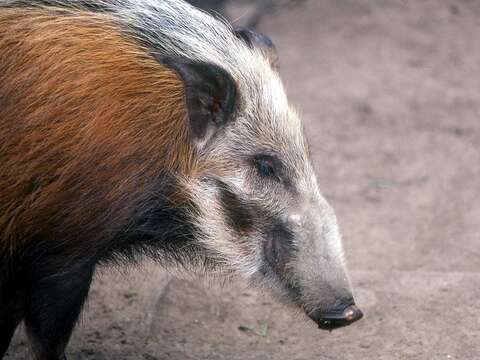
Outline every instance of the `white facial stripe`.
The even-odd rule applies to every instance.
[[[257,245],[261,243],[261,239],[248,238],[250,250],[246,253],[244,248],[239,248],[238,234],[234,233],[225,222],[223,210],[219,200],[219,195],[218,190],[213,186],[209,186],[204,183],[195,182],[190,179],[183,183],[199,210],[199,214],[193,216],[195,223],[204,235],[197,240],[207,248],[220,255],[222,259],[226,261],[225,266],[238,272],[249,278],[258,272],[261,262],[261,252]],[[233,187],[233,183],[228,184]],[[245,246],[244,241],[241,245]]]

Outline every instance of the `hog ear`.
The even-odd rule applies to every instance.
[[[230,121],[236,104],[237,92],[235,82],[229,73],[220,67],[210,63],[189,61],[185,59],[167,58],[162,58],[162,63],[171,68],[176,72],[183,81],[185,86],[185,97],[187,110],[189,118],[190,132],[195,143],[203,148],[218,132],[222,128]]]
[[[263,34],[248,28],[239,27],[234,29],[234,32],[237,37],[241,39],[250,47],[254,49],[259,49],[269,62],[274,69],[278,70],[278,56],[277,51],[275,46],[270,38]]]

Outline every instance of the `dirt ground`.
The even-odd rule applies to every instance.
[[[219,360],[262,359],[298,360],[323,359],[480,359],[480,40],[480,1],[354,0],[314,0],[262,17],[260,29],[271,36],[279,49],[282,72],[291,100],[297,105],[304,120],[322,190],[336,210],[342,229],[357,302],[366,314],[363,320],[350,327],[329,333],[319,330],[301,314],[279,305],[274,300],[238,283],[223,289],[206,286],[198,281],[173,279],[152,265],[125,275],[106,269],[97,278],[86,311],[69,347],[69,359]],[[8,360],[27,358],[25,341],[19,331],[9,352]]]

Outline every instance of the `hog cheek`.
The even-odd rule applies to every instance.
[[[291,260],[292,254],[295,250],[293,246],[291,233],[283,224],[275,225],[272,231],[270,231],[264,244],[264,252],[266,261],[273,270],[279,275],[283,274],[287,263]]]

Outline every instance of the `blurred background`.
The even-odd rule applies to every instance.
[[[176,360],[205,359],[217,360],[399,359],[480,359],[480,39],[480,1],[387,0],[281,0],[247,1],[191,0],[195,4],[223,14],[236,25],[255,27],[272,38],[279,52],[281,73],[291,100],[298,108],[305,124],[321,189],[336,211],[343,232],[347,257],[357,302],[366,314],[362,321],[330,333],[318,330],[302,313],[294,314],[271,299],[238,283],[222,289],[205,286],[197,281],[175,279],[151,265],[140,271],[118,274],[109,270],[98,276],[82,323],[75,333],[69,350],[71,359],[115,359]],[[19,359],[26,346],[22,336],[17,336],[13,348]]]

